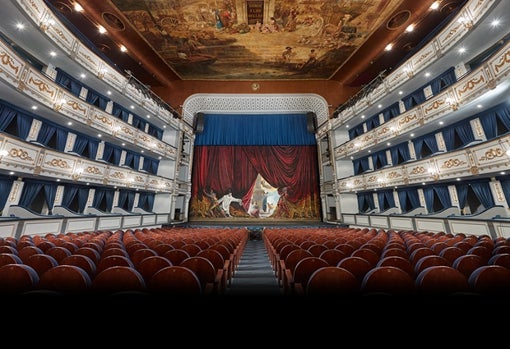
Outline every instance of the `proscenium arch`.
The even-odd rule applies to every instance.
[[[207,113],[258,114],[262,114],[269,113],[273,114],[284,113],[304,113],[311,112],[315,113],[318,127],[328,121],[329,114],[328,103],[324,98],[316,94],[209,94],[194,94],[186,99],[182,108],[182,117],[184,121],[190,125],[193,125],[194,119],[194,115],[199,112]]]

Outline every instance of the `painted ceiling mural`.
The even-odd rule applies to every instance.
[[[173,69],[183,79],[193,80],[264,79],[329,79],[343,62],[361,46],[374,30],[379,27],[402,1],[398,0],[246,0],[198,0],[111,0],[154,49]]]

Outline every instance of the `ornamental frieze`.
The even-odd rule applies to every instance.
[[[427,113],[431,112],[430,111],[438,109],[441,105],[445,104],[445,101],[443,100],[436,100],[429,106],[431,107],[426,108],[425,111]]]
[[[384,126],[386,127],[383,127],[380,131],[379,129],[378,134],[382,135],[386,135],[385,134],[390,132],[391,131],[390,127]]]
[[[0,54],[0,60],[2,64],[2,65],[7,66],[11,68],[11,70],[14,70],[18,75],[19,69],[20,67],[15,65],[14,62],[15,62],[10,55],[6,54],[7,53],[4,53]],[[0,71],[3,71],[1,68]]]
[[[94,118],[97,120],[101,121],[104,124],[106,124],[112,127],[113,123],[108,117],[99,115],[98,114],[94,114]]]
[[[70,168],[70,166],[67,161],[66,161],[62,159],[53,159],[50,161],[45,163],[48,165],[53,167],[57,167],[62,169],[66,169]]]
[[[411,115],[413,116],[407,115],[398,121],[399,126],[408,123],[413,120],[417,119],[417,115],[415,114]]]
[[[47,93],[52,97],[53,97],[55,92],[50,88],[48,84],[47,84],[43,81],[39,79],[34,79],[32,76],[29,80],[29,82],[38,88],[40,92]]]
[[[55,32],[60,39],[68,44],[67,46],[70,47],[71,45],[69,41],[65,35],[64,35],[63,31],[58,29],[55,27],[53,27],[54,32]],[[43,30],[44,32],[44,29]]]
[[[487,151],[485,153],[481,158],[480,156],[480,160],[486,160],[484,161],[492,160],[498,157],[501,157],[505,155],[505,152],[500,148],[496,148],[494,149],[490,149]]]
[[[466,165],[466,162],[458,159],[450,159],[448,160],[443,162],[443,165],[440,167],[449,169],[450,168],[457,167],[461,166]]]
[[[480,78],[479,79],[473,78],[475,79],[472,79],[466,83],[464,88],[459,90],[459,97],[463,94],[467,92],[468,90],[472,90],[476,87],[475,86],[481,83],[485,82],[485,80],[484,76],[480,76]]]
[[[370,183],[376,182],[377,178],[375,175],[371,175],[373,176],[369,176],[367,179],[367,182]]]
[[[448,41],[452,37],[457,34],[458,28],[461,26],[457,26],[456,28],[451,29],[445,37],[445,41]]]
[[[498,63],[494,64],[494,68],[497,73],[499,73],[500,69],[510,62],[510,51],[507,51],[501,58]]]
[[[414,168],[413,167],[412,171],[408,172],[412,175],[414,175],[423,174],[427,172],[425,168],[422,166],[418,166]]]
[[[102,174],[99,168],[95,166],[88,166],[85,170],[86,173],[96,175],[100,175]]]
[[[111,177],[118,179],[126,179],[126,177],[124,173],[122,172],[117,171],[113,173],[112,173]]]
[[[86,110],[84,107],[80,107],[81,104],[74,101],[68,101],[67,104],[69,106],[74,110],[80,111],[81,112],[85,114]]]
[[[432,51],[430,51],[426,53],[421,55],[416,61],[417,64],[415,65],[420,65],[420,63],[426,60],[427,60],[430,55],[431,53],[432,55]]]
[[[9,151],[9,156],[15,158],[19,158],[25,161],[33,161],[34,159],[28,155],[28,152],[23,149],[19,148],[18,149],[12,148]]]
[[[80,56],[84,58],[88,61],[89,61],[90,64],[95,66],[95,63],[91,56],[88,54],[86,55],[81,52],[80,51]]]
[[[131,136],[134,136],[134,132],[133,131],[130,127],[126,126],[122,126],[124,127],[121,127],[121,130],[125,133]]]

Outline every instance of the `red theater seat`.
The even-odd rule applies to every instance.
[[[103,294],[109,294],[129,292],[146,292],[146,285],[142,275],[135,269],[129,266],[113,266],[99,272],[92,281],[91,289],[96,293]]]
[[[429,267],[420,272],[416,278],[415,282],[418,293],[426,295],[448,295],[465,293],[471,291],[466,277],[462,272],[452,267],[443,265]]]
[[[389,256],[384,258],[383,258],[378,262],[377,267],[388,266],[392,266],[401,269],[406,272],[412,277],[414,277],[414,270],[413,266],[409,260],[409,259],[398,256]]]
[[[215,292],[218,292],[221,285],[221,280],[217,280],[216,271],[212,263],[207,259],[203,257],[192,256],[180,262],[180,266],[187,268],[193,271],[200,281],[202,292],[205,294],[211,294]]]
[[[148,289],[150,293],[158,294],[171,295],[175,294],[182,295],[201,295],[202,293],[201,285],[200,281],[193,271],[188,268],[180,266],[170,266],[162,269],[155,273],[151,278],[148,284]]]
[[[164,268],[172,265],[172,263],[167,259],[161,256],[149,256],[141,261],[138,265],[137,269],[143,277],[146,283],[147,283],[156,272]]]
[[[457,258],[453,263],[452,267],[458,270],[462,273],[468,278],[473,271],[484,264],[481,257],[477,255],[470,254],[466,254]]]
[[[472,272],[468,280],[469,284],[474,291],[483,295],[495,295],[508,296],[510,293],[510,269],[504,267],[499,265],[486,265],[478,268]]]
[[[6,264],[0,268],[0,293],[9,294],[17,294],[33,290],[37,285],[39,283],[40,279],[36,271],[30,266],[23,264]]]
[[[86,271],[88,275],[92,278],[96,275],[96,265],[92,259],[84,255],[77,254],[73,254],[63,259],[60,264],[63,265],[73,265],[81,268]]]
[[[59,264],[56,259],[49,255],[43,254],[34,254],[29,257],[25,263],[26,264],[32,267],[38,273],[39,277],[42,276],[43,273]]]
[[[319,257],[325,260],[331,266],[336,266],[342,259],[346,257],[345,253],[339,250],[333,249],[327,249],[321,253]]]
[[[360,283],[354,275],[346,269],[334,266],[329,266],[325,267],[322,267],[316,270],[309,278],[305,290],[305,294],[313,296],[318,295],[331,295],[354,294],[358,293],[360,290]]]
[[[372,269],[372,265],[366,260],[360,257],[350,256],[341,260],[337,265],[337,266],[345,269],[352,273],[358,280],[361,283],[364,277],[369,270]]]
[[[290,291],[298,295],[303,295],[305,291],[304,291],[308,283],[310,277],[316,270],[320,268],[329,266],[328,262],[318,257],[306,257],[299,261],[294,269],[293,276],[293,285],[290,285],[291,289]]]
[[[490,265],[499,265],[507,268],[510,269],[510,253],[499,253],[501,254],[496,254],[492,256],[489,260],[487,264]]]
[[[382,266],[380,267],[376,267],[367,272],[362,281],[361,286],[361,291],[366,294],[376,294],[399,295],[412,295],[415,291],[414,279],[405,271],[399,268],[391,266]]]
[[[16,254],[8,253],[0,253],[0,267],[7,264],[23,264],[23,262]]]
[[[63,294],[85,294],[88,292],[91,285],[91,280],[86,271],[78,267],[69,265],[59,265],[46,271],[40,278],[38,289],[42,290],[53,291]]]
[[[186,251],[179,249],[171,249],[173,250],[169,250],[163,254],[163,257],[167,259],[175,266],[179,265],[185,259],[190,257],[190,256]]]

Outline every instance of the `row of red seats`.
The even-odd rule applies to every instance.
[[[248,237],[247,229],[237,229],[222,230],[214,228],[207,230],[160,228],[122,231],[104,231],[38,236],[22,236],[19,240],[12,238],[0,238],[0,292],[9,293],[47,293],[71,294],[83,293],[109,294],[123,292],[156,293],[219,294],[224,292],[234,273]]]
[[[325,229],[320,232],[311,233],[309,229],[266,228],[263,235],[275,274],[286,294],[348,293],[419,294],[498,294],[510,291],[510,240],[503,238],[493,239],[487,236],[472,236],[425,232],[382,230],[363,228],[345,228]]]

